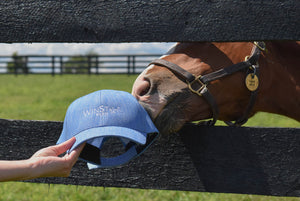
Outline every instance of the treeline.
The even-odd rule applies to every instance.
[[[97,62],[97,67],[101,66],[100,65],[97,61],[98,54],[92,51],[91,51],[84,55],[77,55],[68,57],[68,61],[61,61],[61,65],[62,73],[88,73],[89,68],[91,65],[95,65]],[[6,68],[8,73],[26,74],[31,73],[29,65],[28,56],[21,56],[16,52],[14,52],[11,57],[11,61],[7,62]]]

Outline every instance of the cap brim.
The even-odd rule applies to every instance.
[[[125,138],[131,141],[144,145],[146,142],[146,133],[144,134],[135,130],[123,127],[113,126],[108,126],[104,127],[100,127],[88,129],[81,132],[76,135],[75,134],[76,141],[73,145],[70,150],[71,151],[83,143],[93,139],[93,138],[106,137],[120,137]]]

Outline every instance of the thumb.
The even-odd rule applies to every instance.
[[[76,162],[78,158],[86,143],[83,143],[73,150],[72,151],[71,153],[67,154],[64,156],[66,160],[68,160],[72,165],[73,166]]]
[[[52,147],[56,154],[57,155],[63,154],[64,153],[71,148],[74,143],[76,142],[76,138],[74,137],[72,137],[72,138],[60,144],[56,145],[55,145]]]

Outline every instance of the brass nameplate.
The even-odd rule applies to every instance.
[[[259,84],[259,80],[257,76],[258,75],[256,75],[252,73],[253,74],[248,74],[246,77],[245,81],[246,87],[249,89],[247,90],[254,91],[258,88]]]

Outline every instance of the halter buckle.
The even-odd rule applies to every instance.
[[[253,42],[255,46],[256,46],[262,51],[266,51],[266,47],[264,42],[259,42],[255,41]]]
[[[205,84],[200,80],[201,76],[200,74],[199,76],[195,78],[192,82],[187,81],[187,84],[190,90],[194,93],[200,96],[202,96],[201,92],[206,86],[206,84]],[[193,86],[195,83],[198,84],[199,84],[202,86],[198,89],[194,89]]]

